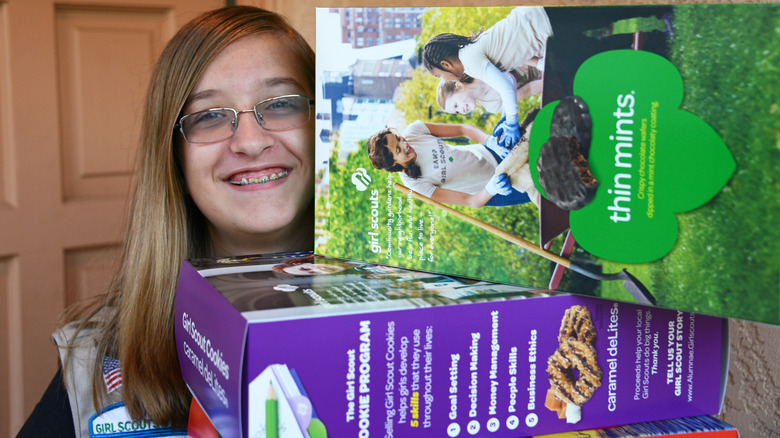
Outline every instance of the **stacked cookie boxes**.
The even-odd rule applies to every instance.
[[[675,437],[710,438],[739,438],[739,433],[735,427],[713,416],[699,416],[683,418],[663,420],[633,424],[602,429],[551,434],[534,437],[538,438],[583,438],[587,437],[598,438],[630,438],[656,436]]]
[[[364,301],[340,304],[329,302],[327,289],[352,289],[352,297],[360,296],[354,276],[328,276],[327,285],[318,284],[324,278],[310,277],[307,284],[279,279],[276,291],[302,290],[312,299],[310,305],[263,310],[239,310],[193,267],[183,263],[176,303],[176,334],[183,377],[223,437],[266,436],[266,402],[278,398],[278,426],[286,437],[340,436],[459,437],[487,434],[498,438],[537,435],[665,419],[718,413],[722,402],[727,368],[727,322],[720,318],[579,296],[530,293],[519,287],[515,295],[502,288],[502,297],[470,299],[459,304],[431,306],[420,299],[376,300],[377,283],[362,283],[366,289]],[[266,293],[269,286],[266,279],[257,289],[258,296]]]

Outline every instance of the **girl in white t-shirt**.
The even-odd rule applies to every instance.
[[[475,79],[466,83],[458,81],[448,80],[442,78],[437,87],[436,93],[437,101],[444,112],[455,114],[470,114],[479,104],[489,113],[500,113],[502,109],[501,97],[497,91],[481,80]],[[513,77],[516,82],[516,99],[521,100],[534,95],[540,95],[542,91],[542,75],[541,71],[531,66],[525,65],[511,71]]]
[[[447,33],[436,35],[425,44],[423,51],[423,61],[426,68],[432,75],[445,79],[468,83],[474,78],[485,82],[501,96],[504,119],[494,131],[503,147],[510,149],[521,137],[519,126],[516,93],[516,83],[509,71],[527,64],[543,71],[544,67],[543,59],[547,40],[552,34],[552,27],[543,7],[517,7],[512,10],[509,15],[485,31],[470,37]]]
[[[409,125],[401,137],[393,128],[384,129],[370,138],[367,144],[367,152],[374,167],[390,172],[399,172],[403,184],[412,190],[439,202],[473,207],[514,205],[529,202],[529,195],[513,188],[506,173],[496,174],[495,169],[508,153],[497,144],[496,138],[469,124],[451,124],[425,123],[418,120]],[[444,143],[440,138],[466,137],[476,144],[455,147]]]

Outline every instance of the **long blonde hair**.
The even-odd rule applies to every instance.
[[[174,335],[174,298],[179,267],[184,258],[211,256],[211,240],[206,219],[186,193],[180,156],[181,138],[174,128],[189,95],[210,62],[228,45],[245,36],[261,34],[274,36],[295,55],[306,78],[314,90],[314,53],[302,37],[278,14],[254,7],[239,6],[219,9],[204,14],[185,25],[166,46],[154,70],[147,92],[143,120],[136,182],[132,195],[127,233],[118,270],[102,301],[83,312],[74,313],[71,318],[80,320],[80,328],[96,329],[97,349],[92,379],[94,407],[99,410],[105,395],[100,365],[105,356],[119,358],[122,368],[124,402],[133,419],[147,418],[159,425],[186,426],[191,397],[180,373]]]

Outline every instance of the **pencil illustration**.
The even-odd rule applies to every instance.
[[[266,418],[266,438],[278,438],[278,403],[276,393],[273,384],[269,385],[269,390],[266,402],[266,408],[265,412]]]

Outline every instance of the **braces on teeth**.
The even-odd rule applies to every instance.
[[[235,182],[231,181],[231,184],[238,185],[258,184],[258,183],[262,184],[277,180],[286,177],[289,172],[285,170],[277,174],[274,173],[269,176],[271,177],[265,176],[258,178],[242,178],[240,182]]]

